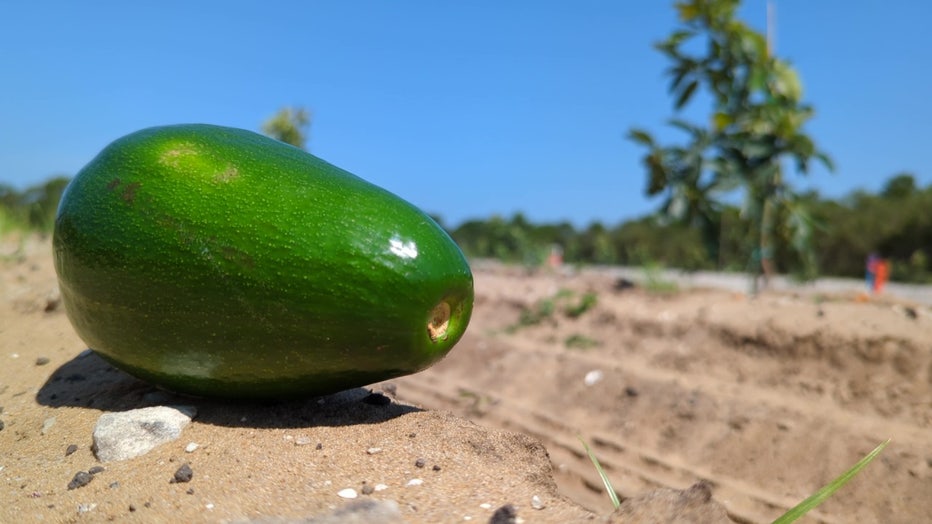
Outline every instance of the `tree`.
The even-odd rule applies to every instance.
[[[887,181],[881,193],[883,197],[894,199],[903,199],[915,194],[917,190],[915,178],[911,173],[899,173]]]
[[[310,125],[311,120],[310,113],[303,107],[284,107],[262,124],[262,132],[266,135],[272,138],[299,148],[307,150],[306,144],[307,140],[307,130]]]
[[[632,128],[627,137],[648,149],[643,159],[648,172],[647,195],[666,195],[661,211],[663,216],[699,227],[712,260],[718,260],[718,240],[722,235],[722,205],[739,192],[744,196],[740,222],[747,230],[749,271],[753,274],[752,291],[757,291],[757,281],[762,271],[769,274],[778,242],[789,243],[811,275],[815,259],[811,244],[812,221],[807,210],[783,176],[783,161],[792,158],[799,173],[807,173],[812,158],[822,162],[829,170],[833,169],[831,159],[818,149],[802,128],[814,113],[812,107],[801,102],[802,88],[798,75],[787,62],[771,56],[765,37],[738,20],[735,15],[740,0],[692,0],[675,3],[682,26],[654,46],[672,61],[670,91],[675,96],[674,110],[684,108],[702,86],[712,98],[712,111],[707,128],[674,118],[670,124],[690,135],[687,146],[660,146],[646,130]],[[694,48],[696,39],[705,39],[705,54],[697,56],[688,52],[687,47]]]

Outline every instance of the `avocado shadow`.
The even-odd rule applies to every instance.
[[[43,406],[88,408],[108,412],[115,412],[160,405],[190,405],[197,408],[196,422],[226,427],[291,428],[377,424],[410,413],[423,410],[416,407],[397,403],[387,396],[364,388],[354,388],[330,395],[299,400],[254,402],[244,401],[228,401],[187,396],[159,389],[114,367],[89,349],[57,368],[36,394],[36,401]]]

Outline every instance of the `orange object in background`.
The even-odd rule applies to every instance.
[[[874,293],[881,293],[889,275],[889,263],[886,259],[881,259],[876,262],[874,280],[873,285],[874,285],[873,289]]]

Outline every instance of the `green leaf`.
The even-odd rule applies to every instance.
[[[809,511],[818,506],[848,482],[864,468],[868,464],[890,443],[890,439],[887,439],[859,461],[851,468],[815,493],[790,510],[773,522],[773,524],[787,524],[795,521]]]
[[[617,509],[620,505],[620,501],[617,494],[613,488],[611,482],[597,458],[588,445],[582,438],[581,436],[577,436],[577,437],[583,445],[589,457],[600,476],[612,502],[614,508]]]
[[[752,91],[762,91],[766,86],[768,72],[766,67],[759,66],[755,66],[751,68],[749,76],[749,86]]]
[[[690,22],[699,16],[700,12],[700,8],[693,3],[676,2],[675,7],[679,13],[680,20],[684,22]]]
[[[772,66],[773,77],[772,84],[772,89],[775,94],[785,97],[792,102],[798,102],[802,97],[802,85],[798,75],[794,69],[785,62],[778,60],[774,60]]]
[[[668,186],[668,175],[663,162],[662,150],[655,150],[645,157],[644,161],[648,168],[649,172],[649,178],[647,192],[647,196],[653,196],[663,191]]]
[[[693,80],[681,91],[675,103],[675,109],[679,110],[687,103],[694,93],[697,88],[699,84],[697,80]]]
[[[672,76],[668,90],[671,92],[675,92],[679,90],[685,78],[689,75],[694,75],[697,67],[697,63],[691,59],[682,58],[677,65],[669,69],[668,71]]]
[[[717,132],[721,131],[733,123],[735,119],[732,115],[723,111],[718,111],[713,114],[712,119],[713,129]]]
[[[647,147],[653,148],[655,145],[653,138],[649,133],[641,129],[636,128],[632,128],[627,134],[627,138],[632,141]]]
[[[667,38],[666,43],[675,47],[677,47],[683,42],[694,36],[694,32],[690,30],[676,30]]]
[[[672,119],[668,121],[669,125],[673,126],[696,137],[701,136],[704,132],[704,130],[684,120],[680,119]]]
[[[835,170],[835,166],[834,162],[830,156],[825,153],[821,152],[816,152],[814,155],[829,171],[834,172]]]

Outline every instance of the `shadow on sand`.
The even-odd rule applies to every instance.
[[[197,422],[228,427],[289,428],[324,426],[342,426],[379,423],[421,409],[397,403],[387,397],[364,388],[355,388],[331,395],[303,400],[267,402],[238,402],[199,398],[181,395],[158,389],[115,368],[88,349],[60,367],[50,377],[35,396],[39,404],[52,407],[70,407],[89,408],[104,411],[121,411],[157,405],[193,405],[198,409]]]

